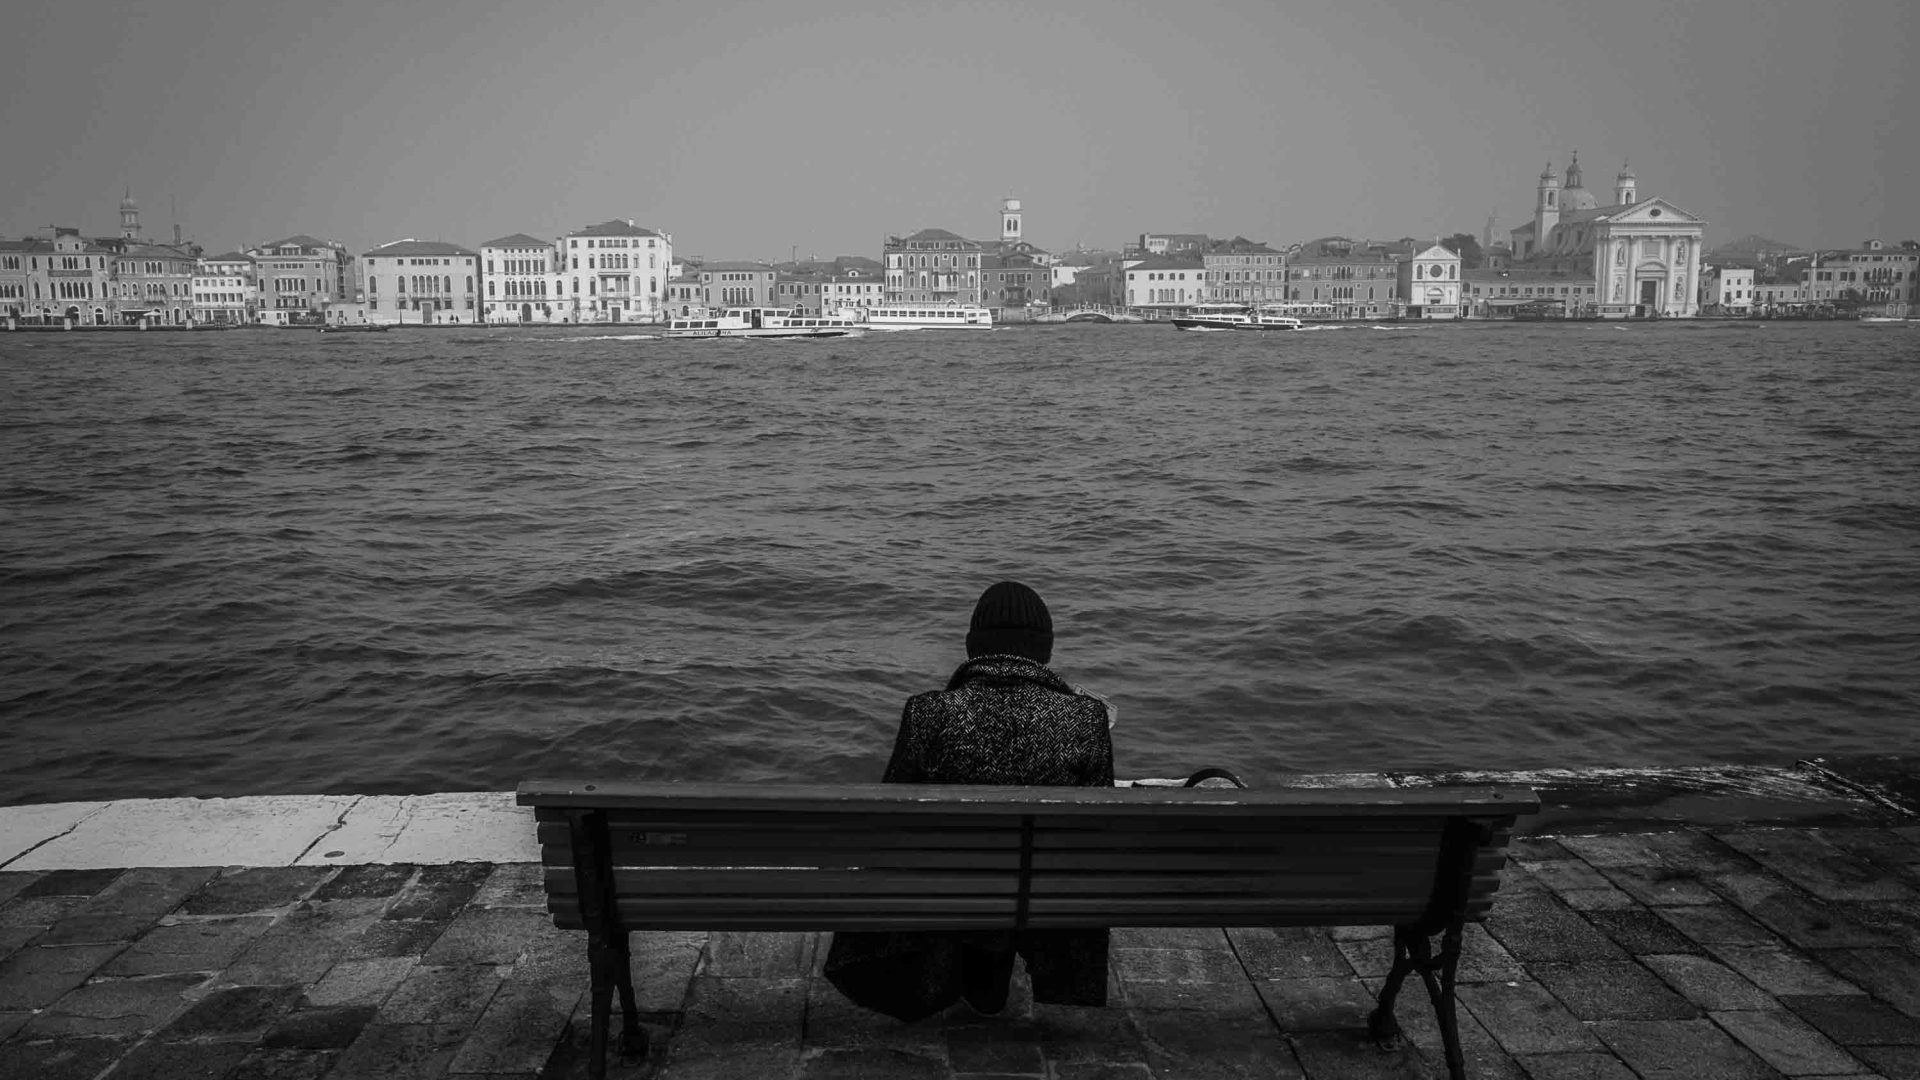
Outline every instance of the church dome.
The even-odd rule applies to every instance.
[[[1595,197],[1591,191],[1582,187],[1574,187],[1566,190],[1563,195],[1562,202],[1562,210],[1568,212],[1594,209],[1598,205]]]
[[[124,211],[137,209],[137,203],[131,196],[129,192],[120,203],[120,209]]]

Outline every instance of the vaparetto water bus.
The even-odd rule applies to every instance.
[[[842,315],[809,315],[796,308],[739,307],[727,308],[701,316],[671,319],[661,335],[668,338],[759,338],[842,337],[864,334],[865,328],[854,318]]]
[[[890,331],[932,329],[993,329],[993,315],[990,309],[975,304],[889,303],[863,309],[866,327],[876,331]]]
[[[1299,330],[1303,320],[1291,316],[1271,313],[1265,310],[1249,310],[1245,304],[1201,304],[1191,307],[1186,314],[1173,317],[1172,322],[1176,329],[1192,331],[1264,331]]]

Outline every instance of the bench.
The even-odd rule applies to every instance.
[[[624,1052],[646,1052],[633,994],[628,933],[637,930],[791,931],[1392,925],[1394,961],[1367,1026],[1372,1037],[1390,1045],[1398,1038],[1393,1003],[1407,975],[1418,973],[1435,1007],[1451,1077],[1464,1076],[1455,1015],[1454,982],[1464,923],[1484,918],[1493,904],[1513,820],[1540,809],[1537,794],[1525,787],[1209,789],[691,783],[554,780],[522,783],[516,801],[535,808],[549,910],[558,928],[587,930],[591,985],[590,1075],[603,1077],[613,991],[621,995]]]

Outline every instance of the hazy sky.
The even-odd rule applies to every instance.
[[[1637,171],[1641,189],[1707,218],[1711,243],[1755,232],[1800,245],[1920,238],[1920,77],[1908,54],[1920,40],[1916,0],[1585,0],[1254,0],[669,2],[285,2],[281,0],[26,0],[37,8],[8,19],[8,56],[0,66],[0,235],[19,236],[54,223],[112,235],[122,188],[131,185],[150,235],[170,233],[172,203],[187,234],[218,251],[301,232],[346,241],[356,252],[397,237],[443,238],[470,246],[513,231],[548,236],[617,216],[671,232],[678,252],[723,259],[878,253],[885,235],[935,226],[978,237],[998,236],[998,199],[1022,198],[1029,238],[1045,247],[1114,246],[1143,231],[1193,231],[1286,243],[1331,234],[1392,237],[1480,230],[1490,211],[1506,229],[1530,216],[1535,179],[1547,158],[1561,171],[1575,149],[1604,204],[1623,158]]]

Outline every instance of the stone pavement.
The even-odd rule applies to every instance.
[[[537,866],[525,862],[0,870],[0,1078],[72,1078],[570,1078],[584,1076],[585,935],[554,930],[544,911]],[[1589,1080],[1920,1076],[1920,827],[1892,817],[1880,823],[1798,827],[1711,826],[1516,839],[1506,881],[1489,922],[1469,929],[1461,975],[1462,1032],[1472,1077]],[[1116,930],[1108,1009],[1035,1006],[1020,987],[1006,1014],[985,1019],[963,1007],[911,1026],[851,1008],[817,975],[824,935],[648,932],[634,935],[636,976],[654,1050],[642,1063],[615,1062],[610,1076],[673,1079],[1044,1078],[1058,1080],[1444,1076],[1431,1013],[1415,982],[1399,1001],[1407,1045],[1383,1052],[1363,1038],[1364,1017],[1390,957],[1384,929],[1195,931]]]

